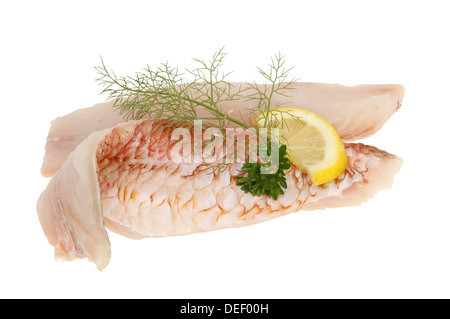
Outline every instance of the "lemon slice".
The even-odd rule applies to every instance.
[[[287,146],[288,157],[292,164],[310,176],[314,184],[318,185],[326,183],[335,179],[344,173],[348,165],[348,159],[345,148],[340,138],[334,128],[324,119],[312,112],[306,110],[295,108],[281,108],[259,115],[254,121],[255,125],[260,128],[265,126],[279,129],[279,141]]]

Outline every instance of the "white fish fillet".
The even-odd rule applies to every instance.
[[[75,151],[71,153],[59,171],[50,181],[46,189],[41,195],[37,204],[39,219],[50,244],[55,247],[55,257],[65,260],[71,260],[77,258],[87,258],[93,262],[101,269],[107,266],[111,253],[109,240],[103,222],[103,217],[101,213],[101,205],[98,195],[100,191],[97,176],[97,167],[95,152],[99,140],[103,136],[102,132],[94,132],[77,147]]]
[[[273,97],[272,106],[278,103],[291,102],[285,106],[304,108],[324,117],[336,130],[342,139],[346,141],[354,141],[371,135],[381,128],[394,112],[400,107],[404,93],[404,87],[396,84],[376,85],[361,85],[350,87],[337,84],[299,82],[293,84],[293,89],[286,92],[290,97],[278,95]],[[54,175],[62,165],[67,157],[90,133],[112,127],[126,120],[117,111],[112,108],[113,102],[99,103],[92,107],[81,109],[52,121],[50,130],[48,135],[45,154],[41,172],[46,177]],[[245,120],[249,125],[253,117],[246,110],[255,105],[256,101],[235,101],[221,104],[223,112],[229,112],[235,117],[239,117],[241,113]],[[205,111],[199,108],[199,117]],[[234,83],[235,87],[241,85],[245,87],[245,84]]]
[[[171,128],[163,129],[165,124],[142,120],[123,123],[113,128],[93,133],[76,147],[41,195],[37,207],[40,220],[51,245],[55,247],[56,256],[63,259],[87,258],[95,263],[99,269],[106,267],[110,259],[110,247],[105,227],[124,236],[136,238],[181,235],[224,228],[250,225],[288,214],[299,210],[358,205],[366,201],[377,192],[390,186],[395,175],[402,165],[402,159],[376,148],[359,144],[346,144],[349,166],[346,172],[336,180],[320,186],[315,186],[306,174],[293,167],[286,172],[288,186],[284,194],[275,201],[267,196],[257,197],[245,193],[234,183],[242,164],[231,164],[225,171],[212,173],[201,169],[203,164],[175,164],[170,157],[170,152],[175,142],[170,141]],[[156,132],[153,125],[160,125]]]

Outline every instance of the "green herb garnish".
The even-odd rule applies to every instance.
[[[245,163],[242,169],[243,175],[238,177],[236,184],[242,188],[246,193],[250,193],[254,196],[268,195],[276,200],[278,196],[284,194],[283,188],[287,188],[285,173],[291,166],[291,165],[287,157],[287,149],[286,145],[282,144],[279,147],[279,161],[278,168],[274,174],[261,174],[261,168],[265,165],[270,165],[270,163],[264,164],[258,163]]]
[[[268,114],[267,112],[280,106],[271,104],[273,96],[277,94],[286,96],[286,92],[296,80],[287,81],[287,76],[291,68],[285,69],[284,64],[284,57],[279,54],[273,58],[267,72],[258,67],[258,71],[265,80],[265,84],[247,83],[244,87],[235,85],[227,80],[229,74],[221,71],[225,54],[222,49],[213,55],[211,60],[207,62],[198,59],[194,59],[198,67],[186,72],[191,79],[186,79],[179,69],[164,63],[155,69],[148,67],[132,76],[117,77],[114,72],[107,69],[103,60],[100,67],[95,67],[99,75],[98,81],[103,87],[102,93],[108,93],[107,100],[114,99],[114,107],[129,120],[136,120],[147,117],[155,121],[164,120],[170,120],[173,126],[187,126],[194,127],[194,121],[202,120],[204,125],[217,128],[222,132],[232,123],[247,129],[252,127],[241,118],[222,112],[221,103],[239,100],[257,100],[256,106],[249,108],[246,112],[253,115]],[[291,166],[287,157],[286,146],[281,143],[278,148],[279,152],[279,163],[277,171],[272,174],[261,174],[261,168],[270,164],[254,163],[245,163],[242,169],[243,175],[238,178],[237,183],[244,191],[256,196],[268,195],[275,199],[282,194],[287,186],[284,172]],[[264,123],[266,127],[273,127],[273,117],[266,115]],[[206,112],[199,114],[199,108]],[[229,165],[229,163],[220,163],[220,165]],[[270,142],[271,137],[265,137]]]

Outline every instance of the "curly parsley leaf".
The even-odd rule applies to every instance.
[[[278,196],[285,194],[283,190],[287,188],[287,184],[285,175],[285,171],[289,169],[291,165],[287,156],[287,149],[286,145],[282,144],[279,147],[279,157],[278,170],[272,174],[261,174],[261,167],[265,165],[271,165],[271,163],[264,164],[258,163],[245,163],[242,169],[243,175],[238,177],[236,183],[245,193],[250,193],[254,196],[268,195],[277,201]]]

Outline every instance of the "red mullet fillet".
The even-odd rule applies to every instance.
[[[181,235],[254,224],[304,209],[311,209],[358,205],[366,201],[377,192],[391,186],[394,176],[403,164],[401,159],[377,148],[357,143],[346,144],[349,165],[345,173],[334,181],[318,186],[313,185],[309,177],[294,167],[286,171],[287,187],[285,194],[274,200],[267,196],[255,197],[242,191],[234,182],[243,164],[231,164],[222,171],[203,170],[205,164],[172,162],[170,154],[175,142],[170,139],[172,129],[164,123],[142,120],[120,123],[114,127],[92,133],[86,139],[79,141],[40,197],[37,206],[40,221],[51,245],[55,247],[55,255],[62,259],[87,258],[96,264],[99,269],[106,267],[110,261],[111,249],[105,226],[111,230],[128,237],[135,238]],[[362,129],[347,136],[353,137],[370,132]]]
[[[335,84],[299,82],[294,84],[284,93],[288,96],[276,95],[270,100],[273,107],[283,102],[285,107],[298,107],[314,112],[328,121],[336,130],[342,139],[346,141],[354,141],[371,135],[381,128],[390,117],[401,105],[404,93],[404,87],[396,84],[376,85],[359,85],[351,87]],[[127,120],[113,108],[113,101],[105,103],[101,103],[89,108],[81,109],[53,121],[47,138],[46,150],[41,171],[44,176],[49,177],[55,174],[60,168],[70,153],[90,134],[96,131],[110,128]],[[241,118],[245,123],[250,124],[253,117],[247,110],[255,106],[256,101],[237,100],[220,104],[223,111],[236,118]],[[233,83],[236,90],[239,86],[246,88],[246,83]],[[200,107],[198,111],[198,116],[209,115]]]

